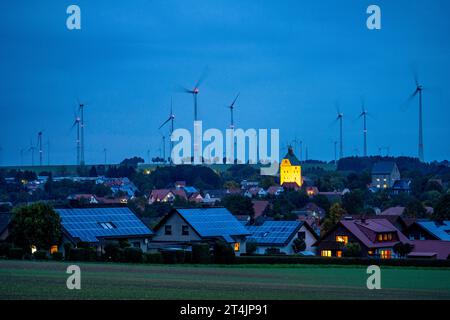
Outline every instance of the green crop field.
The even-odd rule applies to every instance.
[[[382,267],[381,272],[381,290],[368,290],[366,286],[367,273],[365,267],[353,266],[277,265],[202,266],[192,265],[149,265],[86,263],[74,263],[81,267],[81,290],[68,290],[66,286],[66,268],[71,263],[59,262],[40,262],[0,260],[0,299],[450,299],[450,269],[444,268]]]

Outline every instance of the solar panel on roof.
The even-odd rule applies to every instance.
[[[72,237],[78,238],[82,241],[89,242],[97,242],[98,238],[107,237],[140,236],[147,236],[153,233],[129,208],[122,207],[120,208],[94,208],[72,209],[55,209],[61,218],[61,222],[63,226]],[[113,228],[104,228],[100,223],[110,223]]]
[[[250,241],[254,241],[258,244],[278,245],[282,245],[288,241],[297,230],[301,227],[302,223],[297,221],[265,221],[262,225],[256,226],[248,226],[247,228],[252,235],[247,239]]]
[[[201,209],[179,209],[177,210],[182,217],[203,237],[215,237],[219,236],[224,238],[228,242],[234,242],[232,236],[248,235],[249,233],[247,229],[225,208],[203,208]]]

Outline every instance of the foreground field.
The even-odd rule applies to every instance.
[[[365,267],[349,266],[280,265],[279,266],[263,265],[230,266],[150,265],[79,263],[81,270],[81,290],[67,290],[66,285],[66,268],[71,263],[16,261],[0,260],[0,299],[234,299],[282,299],[286,300],[301,299],[450,299],[450,269],[383,267],[381,273],[382,290],[367,290],[366,285],[367,274]]]

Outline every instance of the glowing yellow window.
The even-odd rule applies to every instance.
[[[336,251],[336,257],[342,257],[342,251]]]
[[[322,250],[321,252],[321,256],[324,257],[331,257],[331,250]]]
[[[373,255],[373,251],[371,250],[369,250],[368,253],[368,255]]]
[[[389,250],[380,250],[380,258],[383,259],[391,259],[391,251]]]
[[[382,234],[378,234],[377,236],[377,240],[379,241],[383,241],[383,235]]]
[[[53,245],[50,249],[50,253],[52,254],[56,252],[58,252],[58,246],[57,245]]]
[[[234,251],[239,251],[240,249],[240,243],[238,242],[236,243],[234,243]]]
[[[36,252],[37,250],[36,246],[34,245],[32,245],[31,248],[31,252],[32,254]]]
[[[335,238],[335,241],[338,242],[346,244],[348,243],[348,236],[337,235]]]

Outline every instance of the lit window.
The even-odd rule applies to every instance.
[[[241,243],[238,242],[234,243],[234,251],[236,251],[236,252],[240,250],[240,244]]]
[[[348,236],[337,235],[335,238],[335,241],[338,242],[346,244],[348,243]]]
[[[391,250],[380,250],[380,258],[383,259],[391,259]]]
[[[387,234],[383,234],[383,241],[387,241],[388,239],[388,235]]]
[[[388,235],[388,239],[390,242],[393,238],[393,236],[390,232]]]
[[[378,234],[377,236],[377,240],[379,241],[383,241],[383,235],[382,234]]]
[[[189,227],[187,225],[183,225],[182,228],[182,235],[184,236],[188,236],[189,234]]]
[[[31,248],[31,252],[32,254],[37,251],[37,250],[36,246],[32,245]]]
[[[384,188],[386,189],[387,188],[387,184],[384,184],[383,187]]]
[[[381,187],[378,183],[377,188],[381,188]]]
[[[379,182],[381,180],[378,178],[375,180]]]
[[[172,235],[172,226],[170,225],[165,225],[165,235]]]
[[[336,251],[336,257],[342,257],[342,251],[338,250],[340,251]]]
[[[58,246],[57,245],[53,245],[52,247],[51,245],[50,252],[52,254],[56,252],[58,252]]]
[[[324,257],[331,257],[331,250],[322,250],[321,252],[321,256]]]
[[[371,255],[369,256],[373,255],[373,251],[371,250],[369,250],[368,253],[368,255]]]

